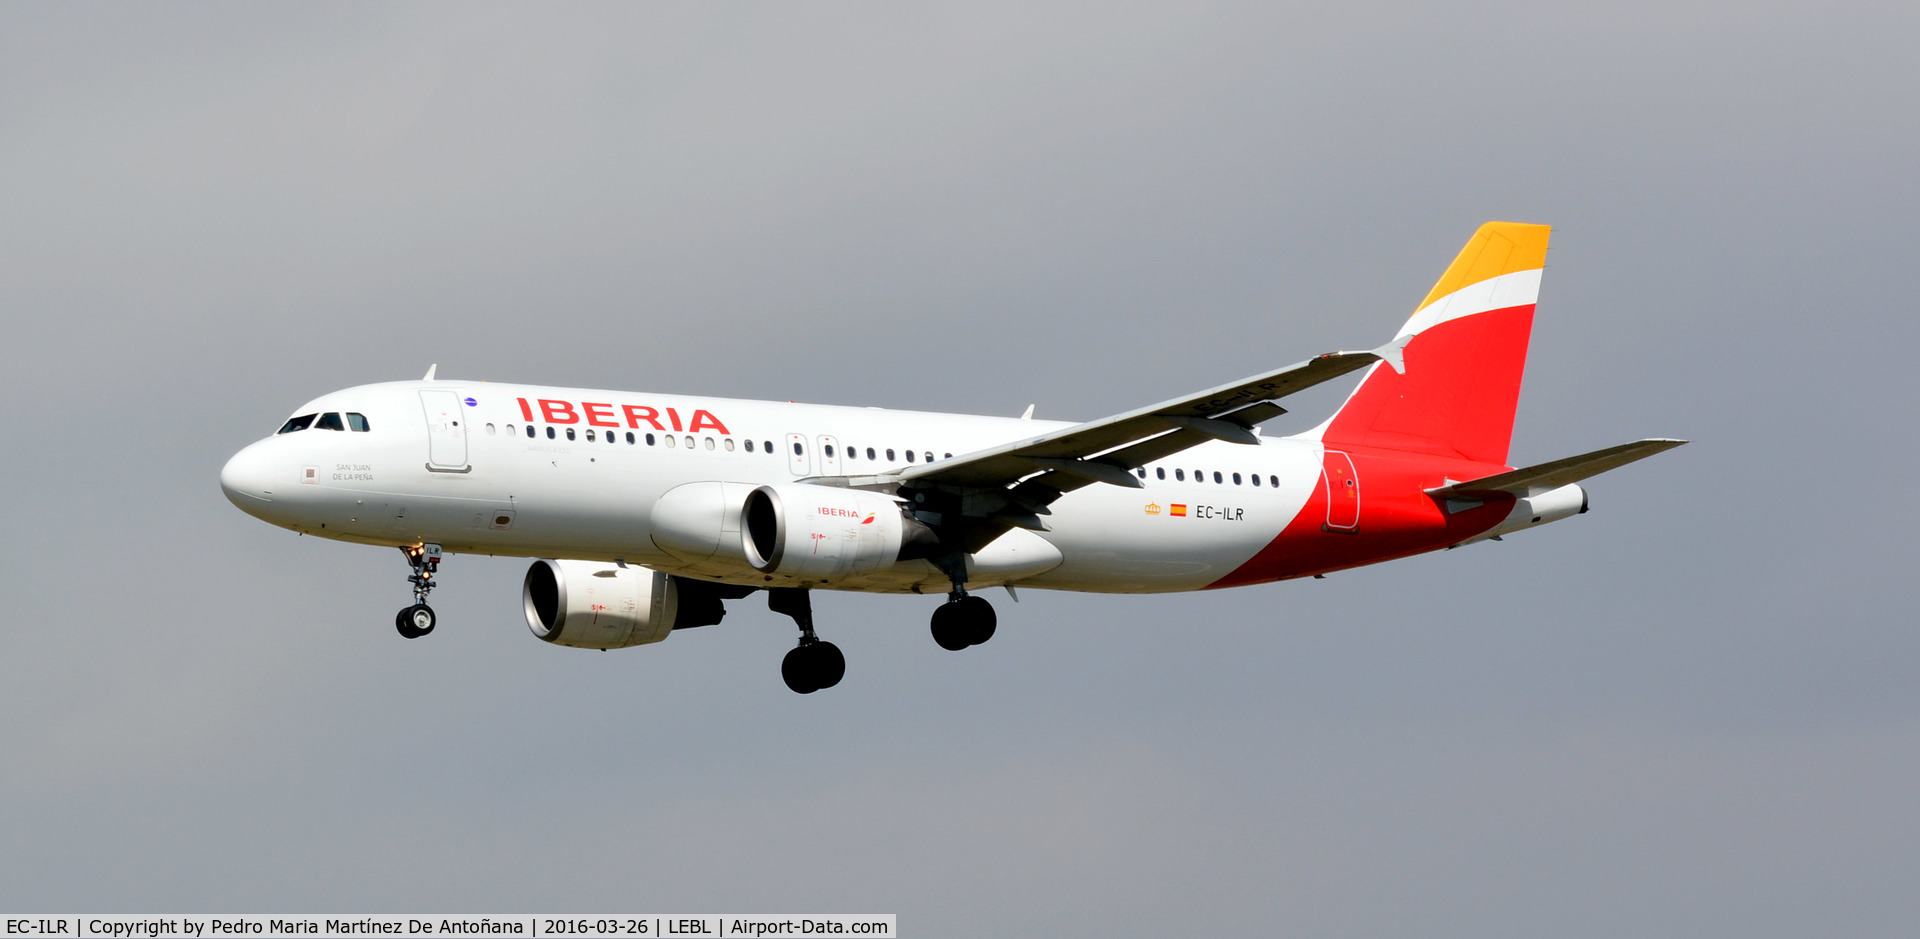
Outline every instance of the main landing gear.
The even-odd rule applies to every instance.
[[[426,602],[428,595],[434,586],[432,579],[442,558],[442,547],[436,543],[401,547],[412,570],[408,579],[414,586],[415,604],[399,611],[395,618],[395,626],[401,636],[408,639],[419,638],[432,632],[437,623],[436,614]]]
[[[771,611],[792,617],[802,633],[798,645],[785,656],[782,663],[782,676],[788,687],[796,693],[807,694],[837,685],[844,675],[846,662],[843,654],[835,644],[819,639],[814,632],[809,591],[803,588],[768,588],[768,604]]]
[[[997,616],[991,605],[984,598],[956,589],[945,604],[935,610],[931,620],[931,634],[938,645],[950,651],[957,651],[986,642],[994,635],[997,627]]]
[[[931,621],[931,633],[937,644],[948,651],[956,651],[987,642],[994,634],[997,627],[997,616],[988,600],[966,593],[964,559],[946,566],[952,585],[948,601],[934,611]]]

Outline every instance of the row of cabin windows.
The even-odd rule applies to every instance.
[[[730,453],[736,449],[737,443],[731,438],[716,439],[710,436],[697,439],[692,435],[677,437],[672,434],[656,436],[653,432],[638,435],[630,430],[624,433],[624,442],[632,446],[642,443],[648,446],[664,445],[669,448],[680,447],[683,440],[686,448],[694,450],[702,439],[706,450],[724,449]],[[599,434],[591,427],[584,431],[584,441],[590,443],[603,441],[609,444],[621,443],[621,435],[614,430]],[[564,438],[572,442],[581,439],[575,427],[565,427]],[[539,429],[532,425],[525,425],[524,430],[526,438],[533,439],[539,437]],[[549,439],[558,439],[560,435],[554,426],[546,426],[544,435]],[[504,429],[506,435],[513,436],[517,434],[516,424],[505,424]],[[751,440],[746,440],[743,448],[748,452],[756,452],[756,443]],[[774,450],[772,441],[764,441],[761,445],[765,453],[772,454]],[[493,423],[485,424],[487,434],[494,435],[500,432]]]
[[[1210,474],[1215,484],[1225,484],[1230,476],[1231,483],[1235,485],[1243,485],[1242,473],[1236,472],[1225,474],[1220,471],[1214,471]],[[1176,468],[1172,471],[1175,482],[1183,482],[1187,480],[1187,471],[1183,468]],[[1193,482],[1202,483],[1207,481],[1207,472],[1197,469],[1192,471]],[[1248,480],[1254,487],[1262,486],[1262,477],[1258,474],[1248,474]],[[1163,468],[1154,468],[1155,479],[1163,480],[1167,479],[1167,470]],[[1278,488],[1279,482],[1276,474],[1265,477],[1268,486]],[[1147,478],[1148,472],[1146,468],[1138,468],[1135,473],[1142,479]]]
[[[370,424],[362,414],[348,411],[344,416],[339,412],[329,412],[322,414],[309,414],[292,417],[276,434],[286,434],[310,429],[340,431],[366,432],[370,430]]]
[[[861,448],[851,446],[844,448],[844,456],[851,461],[861,458]],[[864,451],[866,460],[878,460],[880,451],[868,446]],[[823,447],[823,455],[830,460],[835,457],[836,447],[830,444]],[[919,460],[930,463],[936,459],[932,451],[922,451],[919,455]],[[889,448],[884,450],[885,459],[890,462],[897,462],[896,450]],[[904,460],[909,463],[917,462],[916,452],[909,449],[904,451]],[[803,451],[802,446],[799,442],[794,442],[794,455],[802,455]],[[943,455],[943,459],[951,459],[953,454],[949,452]]]
[[[648,447],[662,443],[669,448],[678,447],[677,441],[684,440],[684,446],[691,449],[698,445],[694,436],[688,435],[677,438],[673,435],[661,435],[658,439],[654,433],[637,434],[628,430],[624,435],[626,443],[632,445],[643,441]],[[717,443],[715,438],[709,436],[702,438],[706,450],[713,450],[719,447],[730,453],[737,448],[733,438],[721,438]],[[601,437],[590,427],[584,433],[585,442],[596,442],[597,438],[611,444],[619,443],[619,434],[610,430]],[[772,441],[760,441],[758,447],[759,451],[770,455],[776,452]],[[580,439],[575,428],[567,426],[564,430],[565,439],[572,441]],[[525,436],[531,439],[538,437],[538,428],[532,425],[525,425]],[[741,444],[748,453],[756,452],[756,442],[748,438]],[[545,435],[548,439],[558,439],[559,434],[554,426],[546,426]],[[849,447],[844,450],[848,459],[859,458],[859,448]],[[834,445],[827,445],[822,449],[826,458],[834,458],[836,451]],[[876,448],[865,449],[866,458],[870,460],[878,459]],[[916,462],[916,451],[909,450],[905,452],[906,462]],[[797,441],[793,445],[795,455],[804,455],[803,444]],[[488,435],[496,435],[499,431],[495,424],[485,424]],[[506,435],[516,435],[516,425],[507,424],[504,428]],[[885,449],[886,460],[896,460],[896,450]],[[934,454],[927,450],[923,455],[926,462],[933,462]],[[944,458],[952,458],[952,453],[946,453]]]

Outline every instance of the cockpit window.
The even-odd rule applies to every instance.
[[[328,412],[320,417],[314,425],[314,429],[338,431],[344,431],[345,427],[338,412]]]
[[[277,433],[282,434],[290,433],[305,430],[312,424],[316,416],[314,413],[291,418]]]
[[[357,432],[366,432],[370,431],[370,426],[365,416],[359,413],[348,412],[345,416],[350,430]]]

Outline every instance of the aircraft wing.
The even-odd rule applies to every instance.
[[[1432,497],[1444,499],[1477,499],[1501,493],[1524,497],[1554,489],[1628,464],[1685,444],[1685,439],[1650,438],[1472,480],[1424,490]]]
[[[1045,506],[1065,492],[1098,482],[1139,488],[1132,469],[1215,438],[1243,444],[1258,444],[1251,427],[1287,412],[1274,400],[1352,372],[1379,360],[1397,358],[1397,347],[1373,351],[1330,353],[1290,366],[1161,403],[930,464],[905,468],[896,478],[908,485],[948,487],[974,493],[966,516],[999,517],[1021,527],[1044,528],[1035,515],[1046,514]]]

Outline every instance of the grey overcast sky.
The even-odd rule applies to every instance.
[[[1916,424],[1911,388],[1920,137],[1920,8],[1910,3],[1401,3],[1338,4],[598,5],[0,5],[0,480],[8,506],[0,527],[0,908],[18,911],[894,911],[905,935],[1910,936],[1920,915],[1920,635],[1913,627]],[[1521,537],[1312,581],[1146,599],[1024,592],[990,646],[950,655],[926,635],[932,600],[820,595],[822,628],[847,651],[849,678],[832,692],[798,698],[776,676],[793,627],[752,599],[721,625],[605,656],[541,645],[519,619],[520,560],[453,557],[435,599],[444,623],[429,641],[400,641],[390,619],[408,595],[397,553],[296,537],[241,515],[218,492],[219,465],[315,394],[366,381],[444,376],[963,411],[1085,420],[1326,351],[1384,342],[1478,223],[1498,218],[1556,225],[1513,453],[1530,463],[1649,435],[1692,437],[1693,445],[1593,481],[1593,513]],[[1345,385],[1268,427],[1289,434],[1321,419]]]

